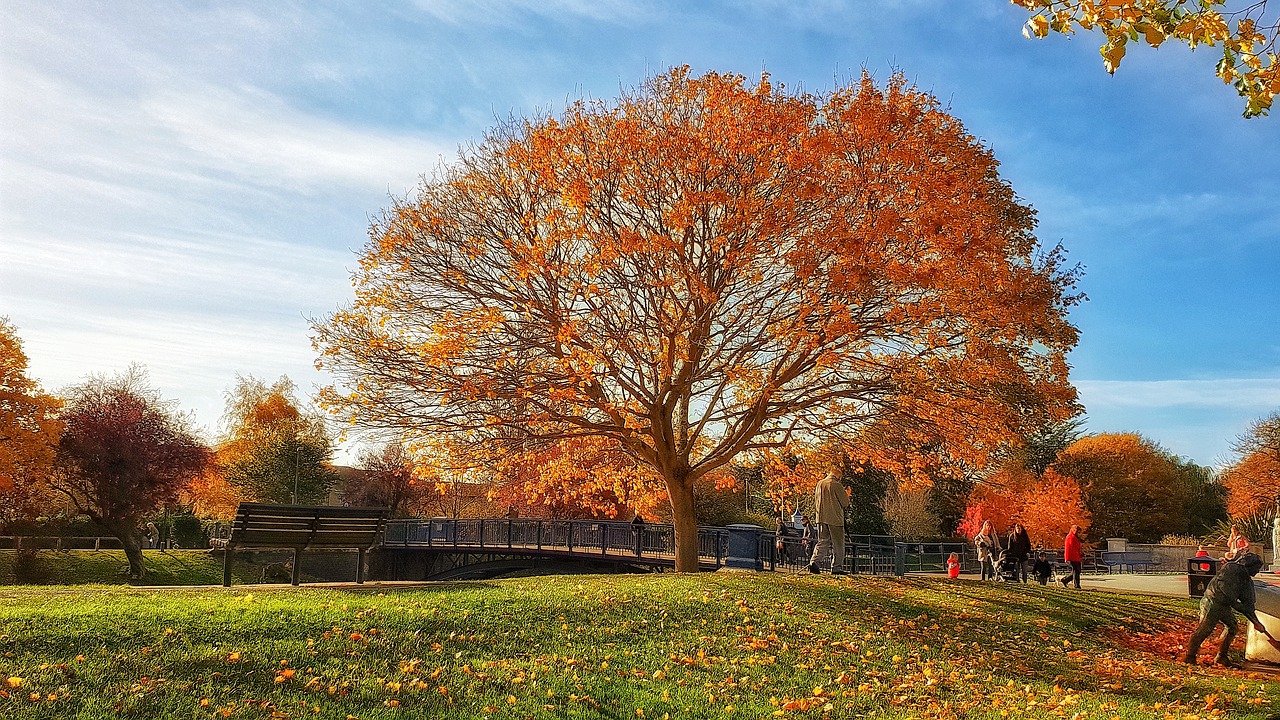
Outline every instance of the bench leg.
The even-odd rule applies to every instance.
[[[356,573],[356,583],[361,585],[364,581],[364,576],[366,553],[366,549],[360,549],[358,552],[358,557]]]
[[[295,549],[294,552],[293,566],[292,570],[291,585],[296,586],[300,585],[300,563],[301,549]]]
[[[231,566],[233,550],[231,545],[227,544],[224,548],[224,562],[223,583],[224,587],[230,587],[232,583],[232,579]]]

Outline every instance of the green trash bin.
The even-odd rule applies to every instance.
[[[1193,598],[1202,598],[1209,583],[1217,572],[1219,560],[1209,557],[1196,557],[1187,560],[1187,571],[1189,595]]]

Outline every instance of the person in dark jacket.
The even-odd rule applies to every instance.
[[[1024,526],[1020,523],[1014,523],[1013,527],[1008,534],[1006,546],[1010,559],[1017,564],[1019,582],[1027,583],[1027,563],[1030,558],[1032,549],[1031,540]]]
[[[799,562],[800,540],[800,532],[782,518],[778,517],[775,524],[775,544],[779,561],[788,564],[795,564]]]
[[[1238,631],[1236,618],[1232,610],[1238,610],[1253,623],[1255,630],[1270,637],[1256,613],[1255,605],[1256,597],[1252,579],[1262,568],[1263,562],[1260,556],[1247,550],[1223,564],[1221,570],[1210,581],[1201,600],[1199,614],[1199,625],[1189,639],[1184,659],[1187,664],[1196,664],[1196,657],[1201,645],[1221,622],[1225,629],[1215,661],[1220,665],[1229,666],[1228,651]]]
[[[1052,567],[1048,560],[1045,552],[1039,552],[1031,572],[1042,586],[1047,585],[1048,580],[1052,575]]]
[[[817,541],[817,529],[807,516],[802,516],[802,545],[803,557],[807,558],[811,556]]]

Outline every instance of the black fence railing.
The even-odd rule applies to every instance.
[[[856,574],[902,574],[901,546],[892,536],[864,535],[848,535],[845,544],[845,562],[843,570]],[[772,570],[782,569],[801,570],[810,564],[814,548],[811,543],[793,535],[783,535],[780,540],[776,533],[763,533],[760,538],[758,553],[763,560],[763,569]]]
[[[503,519],[435,519],[390,520],[386,526],[383,547],[411,547],[477,549],[490,551],[513,550],[555,551],[581,555],[598,554],[604,556],[669,561],[675,557],[674,529],[671,525],[652,523],[637,525],[633,523],[587,520]],[[723,528],[699,528],[699,558],[718,567],[723,565],[727,555],[727,534]]]
[[[95,550],[122,549],[123,545],[117,537],[108,536],[0,536],[0,549],[21,550],[54,550],[58,551],[77,550]]]

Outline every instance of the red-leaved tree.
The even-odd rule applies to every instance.
[[[140,540],[140,524],[164,504],[174,500],[187,484],[206,470],[213,454],[196,436],[185,419],[151,387],[144,370],[134,365],[127,372],[111,377],[96,375],[66,390],[66,403],[60,416],[65,426],[56,452],[58,469],[51,483],[52,489],[66,497],[76,510],[123,543],[132,579],[145,575]]]

